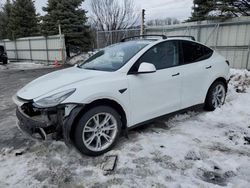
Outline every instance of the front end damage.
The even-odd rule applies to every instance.
[[[72,144],[70,137],[71,130],[75,120],[80,111],[83,109],[84,105],[80,104],[61,104],[57,106],[53,107],[45,108],[40,108],[35,105],[32,100],[30,101],[25,101],[24,103],[17,107],[16,112],[17,117],[19,121],[18,120],[18,125],[19,129],[27,134],[33,138],[40,140],[52,139],[59,140],[64,139],[66,145],[71,146]],[[20,100],[24,101],[21,98]]]

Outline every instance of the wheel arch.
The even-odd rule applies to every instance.
[[[228,83],[226,79],[224,77],[220,77],[218,78],[212,82],[207,90],[206,95],[206,99],[205,97],[204,104],[207,98],[208,94],[208,93],[211,87],[215,82],[219,81],[223,82],[226,88],[226,93],[228,89],[228,84],[226,83]]]
[[[226,88],[226,93],[228,89],[228,84],[226,83],[228,83],[226,79],[222,77],[217,78],[212,84],[211,84],[209,88],[216,82],[219,81],[223,82]]]
[[[127,129],[127,117],[125,112],[123,108],[119,103],[114,100],[106,98],[102,98],[104,99],[99,99],[95,100],[90,103],[85,105],[78,114],[74,120],[72,126],[71,124],[70,135],[71,141],[74,135],[74,131],[76,127],[77,123],[83,114],[93,107],[100,106],[105,105],[103,106],[108,106],[116,110],[120,116],[121,117],[122,125],[122,129],[125,130]]]

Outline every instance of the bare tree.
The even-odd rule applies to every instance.
[[[153,19],[148,21],[147,24],[149,26],[159,26],[172,25],[179,24],[180,22],[178,19],[174,18],[166,18],[164,19]]]
[[[91,0],[90,7],[91,5],[91,14],[90,18],[93,25],[99,30],[104,31],[119,30],[128,28],[132,27],[137,23],[139,16],[139,15],[136,10],[135,7],[133,0],[126,0],[122,1],[116,0]]]

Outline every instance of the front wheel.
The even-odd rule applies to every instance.
[[[99,106],[91,109],[84,114],[80,119],[75,130],[74,138],[75,144],[79,151],[84,154],[92,156],[97,156],[102,154],[110,150],[116,143],[119,137],[121,131],[122,123],[119,115],[113,108],[106,106]]]
[[[220,107],[225,103],[226,93],[226,87],[224,83],[220,81],[215,81],[217,82],[213,83],[208,92],[205,103],[205,109],[211,111],[215,110],[216,108]]]

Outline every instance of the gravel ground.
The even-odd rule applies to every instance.
[[[44,142],[32,141],[21,133],[16,127],[15,107],[11,99],[17,90],[35,78],[55,70],[50,68],[34,69],[24,68],[15,66],[15,70],[10,66],[9,70],[0,66],[0,172],[0,187],[79,187],[154,187],[159,188],[164,187],[189,188],[198,187],[231,187],[248,188],[250,184],[250,145],[246,139],[250,134],[250,91],[248,87],[250,83],[250,73],[246,71],[232,70],[232,81],[230,85],[226,104],[220,109],[213,112],[191,112],[173,117],[168,120],[162,120],[134,130],[129,133],[129,139],[121,138],[115,149],[103,156],[93,158],[81,155],[73,149],[68,149],[63,142],[48,141]],[[110,175],[103,172],[102,167],[106,155],[118,155],[118,161],[115,169]]]
[[[15,69],[11,69],[12,66],[8,66],[7,69],[0,69],[0,102],[0,120],[1,118],[0,127],[0,148],[7,147],[5,146],[17,148],[21,147],[24,143],[28,142],[29,144],[29,139],[25,139],[15,125],[16,118],[15,117],[15,106],[12,101],[12,96],[22,87],[29,82],[38,77],[53,71],[55,70],[50,68],[36,69]]]

